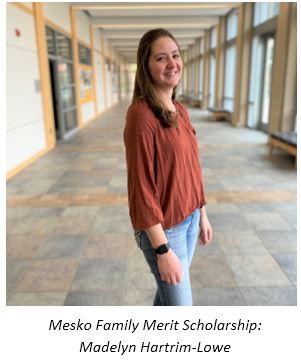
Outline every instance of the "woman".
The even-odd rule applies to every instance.
[[[200,224],[201,229],[199,239],[202,244],[207,245],[212,240],[212,230],[206,214],[204,190],[195,131],[190,123],[188,112],[175,98],[176,88],[180,80],[183,66],[179,46],[171,33],[163,29],[155,29],[147,32],[140,40],[137,55],[137,70],[132,104],[128,109],[124,132],[128,177],[128,189],[129,211],[137,243],[143,253],[157,283],[157,290],[153,305],[193,305],[189,275],[189,269],[198,235]]]

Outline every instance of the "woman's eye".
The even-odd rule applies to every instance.
[[[165,57],[159,57],[158,56],[157,61],[161,61],[165,60]]]
[[[175,58],[179,58],[181,56],[179,54],[175,54],[174,57]]]

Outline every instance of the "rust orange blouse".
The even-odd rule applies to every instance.
[[[126,155],[128,182],[128,197],[130,218],[134,229],[146,229],[161,222],[164,230],[180,223],[197,208],[201,208],[205,203],[203,180],[199,159],[198,148],[195,132],[190,122],[188,113],[185,107],[179,103],[174,102],[179,115],[178,128],[164,128],[155,116],[145,101],[141,100],[130,105],[127,112],[124,133],[124,140],[126,151]]]

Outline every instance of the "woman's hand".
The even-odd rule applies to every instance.
[[[201,217],[200,227],[199,242],[199,243],[203,245],[207,245],[212,239],[212,235],[213,233],[212,228],[207,217],[206,213],[203,213]]]
[[[180,282],[181,282],[182,276],[182,267],[179,259],[176,254],[171,249],[166,253],[161,255],[157,255],[157,261],[158,267],[160,274],[161,280],[162,280],[168,283],[168,284],[175,285]]]

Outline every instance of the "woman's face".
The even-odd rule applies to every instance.
[[[156,87],[161,90],[169,90],[174,88],[179,83],[182,71],[182,61],[179,50],[176,43],[169,37],[162,37],[153,42],[151,48],[151,52],[148,63],[148,67],[153,81]]]

